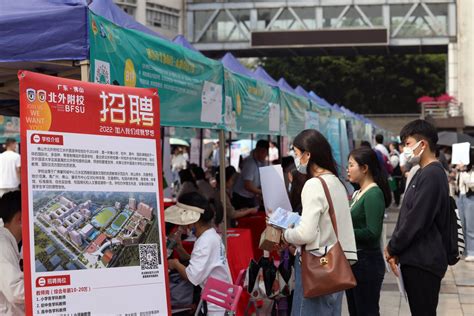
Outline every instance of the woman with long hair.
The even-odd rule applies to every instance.
[[[300,223],[296,227],[285,230],[282,236],[283,242],[291,244],[298,247],[305,246],[305,250],[315,255],[321,255],[328,248],[335,244],[338,240],[348,260],[357,260],[356,251],[348,200],[346,190],[339,178],[336,163],[333,157],[331,147],[325,137],[316,130],[308,129],[297,135],[293,143],[295,155],[295,166],[299,172],[306,174],[307,178],[301,194],[302,210]],[[295,288],[292,307],[292,315],[341,315],[343,291],[310,298],[304,298],[302,280],[303,276],[300,259],[301,248],[297,253],[295,264]],[[335,212],[337,225],[338,239],[333,228],[329,212],[329,204],[321,181],[326,181]]]
[[[380,242],[381,238],[385,208],[391,204],[391,193],[386,176],[381,167],[375,152],[371,148],[362,147],[352,151],[349,156],[348,168],[347,172],[350,182],[360,185],[360,190],[355,192],[351,201],[351,213],[357,249],[358,262],[351,267],[357,282],[357,286],[346,291],[349,312],[351,316],[358,315],[370,316],[379,314],[379,304],[380,292],[385,272],[385,266]]]

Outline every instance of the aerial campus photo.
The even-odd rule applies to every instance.
[[[138,244],[159,244],[159,238],[156,193],[102,192],[67,192],[33,191],[35,263],[36,272],[89,269],[135,266],[140,265]]]

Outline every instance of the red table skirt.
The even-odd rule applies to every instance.
[[[263,251],[259,247],[260,237],[262,233],[266,227],[266,216],[265,212],[259,212],[256,214],[251,216],[239,218],[237,221],[238,228],[250,229],[252,234],[252,245],[256,260],[263,255]]]

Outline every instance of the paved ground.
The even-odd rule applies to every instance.
[[[443,280],[441,290],[439,303],[437,312],[439,316],[474,316],[474,263],[467,263],[462,260],[448,270]],[[399,293],[395,276],[391,273],[386,273],[382,289],[380,304],[381,312],[381,316],[405,316],[410,314],[408,303],[405,300]],[[389,210],[388,217],[385,221],[387,225],[387,236],[389,238],[394,228],[398,214],[396,210]],[[348,315],[347,308],[344,302],[343,315]]]

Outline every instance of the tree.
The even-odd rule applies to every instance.
[[[416,102],[417,98],[423,95],[437,96],[445,92],[446,60],[446,55],[396,55],[380,56],[371,55],[367,56],[353,56],[349,57],[335,56],[268,58],[260,61],[269,74],[276,79],[283,77],[294,87],[300,85],[308,91],[312,90],[332,104],[336,103],[361,114],[385,113],[419,113],[419,107]]]

